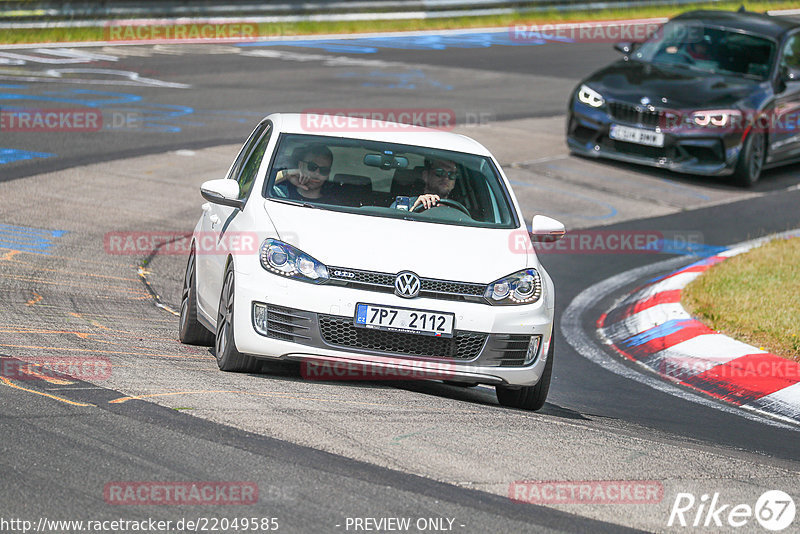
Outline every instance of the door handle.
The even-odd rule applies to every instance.
[[[220,222],[220,218],[215,214],[212,214],[209,218],[209,219],[212,224],[212,226],[217,224]]]

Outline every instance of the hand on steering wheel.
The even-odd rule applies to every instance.
[[[440,196],[435,194],[425,194],[418,196],[412,207],[410,211],[415,212],[431,208],[437,205],[440,200]]]
[[[429,207],[442,206],[454,208],[462,212],[471,218],[473,218],[465,206],[459,202],[451,199],[441,198],[437,195],[421,195],[417,200],[411,210],[411,212],[417,213],[425,209],[429,209]],[[424,200],[419,200],[423,197],[429,197]],[[437,199],[431,203],[433,197]]]

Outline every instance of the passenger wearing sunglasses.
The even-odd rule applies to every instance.
[[[333,158],[331,151],[323,144],[312,144],[296,154],[297,168],[280,171],[276,177],[276,185],[283,181],[288,181],[285,187],[287,197],[294,200],[313,199],[319,199],[323,197],[323,186],[327,181],[330,174]]]
[[[449,196],[453,189],[457,180],[460,176],[457,165],[453,161],[445,160],[430,159],[425,158],[425,166],[422,172],[422,178],[425,184],[423,194],[419,195],[411,204],[410,210],[412,211],[421,205],[426,209],[437,206],[440,200]]]

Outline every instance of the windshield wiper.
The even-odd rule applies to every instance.
[[[301,201],[290,199],[283,199],[279,198],[269,197],[269,200],[272,200],[281,203],[293,205],[298,205],[314,209],[321,209],[318,205],[305,201]]]

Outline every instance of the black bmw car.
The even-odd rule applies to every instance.
[[[680,172],[702,175],[731,175],[736,183],[748,187],[757,181],[763,169],[800,160],[800,22],[787,18],[747,12],[693,11],[671,19],[644,43],[619,43],[615,46],[625,57],[584,79],[573,92],[569,106],[567,128],[568,147],[574,153],[660,167]]]

